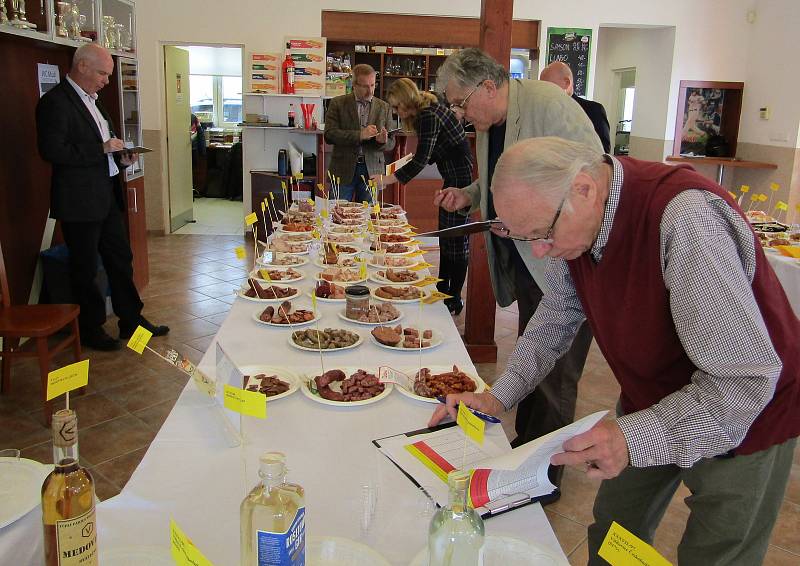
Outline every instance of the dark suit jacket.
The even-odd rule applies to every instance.
[[[102,137],[94,119],[71,84],[65,79],[40,99],[36,111],[38,145],[40,156],[52,166],[50,217],[64,221],[74,222],[100,221],[106,217],[111,206],[115,205],[124,210],[124,204],[120,175],[109,177],[108,158],[103,151]],[[113,126],[109,116],[98,102],[97,107],[108,122],[113,135]],[[125,168],[117,161],[118,166],[122,172]]]
[[[334,146],[328,169],[333,176],[341,178],[342,184],[349,184],[354,174],[359,145],[362,146],[368,171],[372,175],[385,172],[384,152],[393,150],[395,143],[394,137],[390,136],[384,144],[377,143],[374,138],[361,142],[360,137],[360,126],[355,95],[352,93],[332,98],[325,113],[325,141]],[[380,130],[384,126],[388,131],[391,127],[391,110],[388,103],[373,96],[367,125],[374,125]]]
[[[610,141],[610,128],[605,109],[600,103],[582,98],[574,94],[571,96],[581,107],[587,115],[592,123],[597,134],[601,141],[605,153],[610,153],[611,148]]]

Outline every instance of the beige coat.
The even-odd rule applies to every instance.
[[[353,177],[360,144],[362,146],[368,171],[372,175],[385,172],[384,152],[393,150],[395,143],[394,138],[390,137],[385,144],[379,144],[373,139],[361,142],[360,137],[361,130],[355,96],[353,93],[332,98],[325,114],[325,141],[334,146],[328,169],[332,175],[341,179],[341,184],[349,184]],[[391,130],[391,110],[389,104],[373,96],[368,122],[368,125],[375,125],[379,131],[383,127]]]
[[[545,81],[512,79],[509,83],[509,97],[504,148],[509,148],[520,140],[536,137],[555,136],[592,145],[603,152],[602,145],[589,119],[579,105],[562,90],[553,84]],[[512,261],[505,247],[495,246],[488,231],[486,237],[488,260],[494,292],[498,304],[505,307],[515,301],[513,290],[508,274],[513,273]],[[485,220],[487,213],[487,195],[489,181],[483,174],[488,170],[489,132],[478,132],[476,146],[479,178],[464,190],[471,196],[473,205],[470,213],[479,209]],[[547,289],[543,274],[544,261],[535,259],[532,254],[530,242],[515,242],[516,247],[532,275],[543,291]]]

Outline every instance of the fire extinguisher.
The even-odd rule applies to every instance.
[[[295,68],[290,51],[290,43],[286,42],[286,47],[285,58],[282,64],[282,92],[285,94],[294,94],[295,92],[294,82],[295,78]]]

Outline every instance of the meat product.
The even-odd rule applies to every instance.
[[[288,383],[284,382],[275,375],[271,376],[264,374],[260,374],[253,376],[245,376],[245,379],[250,380],[259,380],[261,384],[251,383],[245,388],[249,391],[253,391],[261,393],[268,397],[277,395],[288,391],[290,387]]]
[[[395,329],[388,327],[376,327],[371,332],[374,338],[381,344],[392,346],[396,346],[403,340],[402,335],[398,333]]]
[[[475,381],[461,371],[454,364],[453,371],[439,374],[432,374],[429,368],[422,368],[415,377],[414,392],[420,396],[429,397],[445,396],[449,394],[468,392],[474,392],[477,388]]]

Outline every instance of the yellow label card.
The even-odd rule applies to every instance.
[[[425,252],[421,250],[417,250],[404,255],[407,257],[417,257],[422,256]]]
[[[419,235],[417,233],[412,231],[409,231],[405,233],[407,236],[411,236],[411,237]]]
[[[329,213],[327,209],[322,209],[320,212],[320,216],[323,218],[327,218],[329,217]]]
[[[141,354],[152,336],[152,333],[141,326],[138,326],[131,337],[126,346],[139,354]]]
[[[246,256],[245,251],[243,246],[239,246],[234,249],[234,250],[236,257],[241,260],[245,259]]]
[[[171,518],[170,525],[171,553],[173,559],[178,566],[214,566],[194,545],[178,526]]]
[[[443,280],[432,276],[428,276],[422,280],[413,284],[414,286],[419,287],[423,287],[437,283]]]
[[[748,185],[741,185],[740,189],[742,193],[746,193],[749,192],[750,188],[750,186]]]
[[[417,240],[410,240],[412,241],[408,242],[408,245],[421,245],[422,243],[421,241]]]
[[[664,558],[652,547],[616,522],[613,522],[598,552],[599,556],[615,566],[671,566],[671,563]]]
[[[431,293],[431,295],[422,299],[421,302],[425,304],[431,304],[445,299],[452,298],[452,296],[446,294],[439,291],[435,291]]]
[[[360,263],[360,270],[359,272],[360,278],[364,279],[367,278],[367,269],[366,265],[363,261],[361,262]]]
[[[295,179],[300,180],[302,180],[304,177],[302,172],[299,172],[294,175]]]
[[[433,267],[433,264],[427,263],[428,262],[423,262],[416,265],[412,266],[408,268],[410,271],[420,271],[429,268]]]
[[[198,390],[213,398],[216,396],[216,384],[211,378],[195,367],[191,374],[192,377]]]
[[[457,424],[463,429],[467,436],[481,446],[484,440],[485,422],[470,411],[466,405],[462,402],[459,406],[457,417]]]
[[[259,273],[263,279],[267,280],[267,281],[271,282],[271,279],[268,270],[264,269],[259,269]]]
[[[777,183],[774,182],[770,183],[770,189],[773,191],[777,191],[780,189],[780,185]]]
[[[50,400],[67,392],[86,386],[88,383],[89,359],[68,365],[48,373],[48,379],[46,395],[46,400]]]
[[[245,221],[247,226],[250,226],[257,222],[258,218],[257,217],[257,213],[253,212],[245,216]]]
[[[224,390],[224,406],[229,409],[247,416],[251,416],[262,419],[266,418],[266,396],[260,393],[241,389],[225,383]]]
[[[786,202],[782,201],[778,201],[775,206],[775,209],[784,211],[788,211],[788,205]]]

